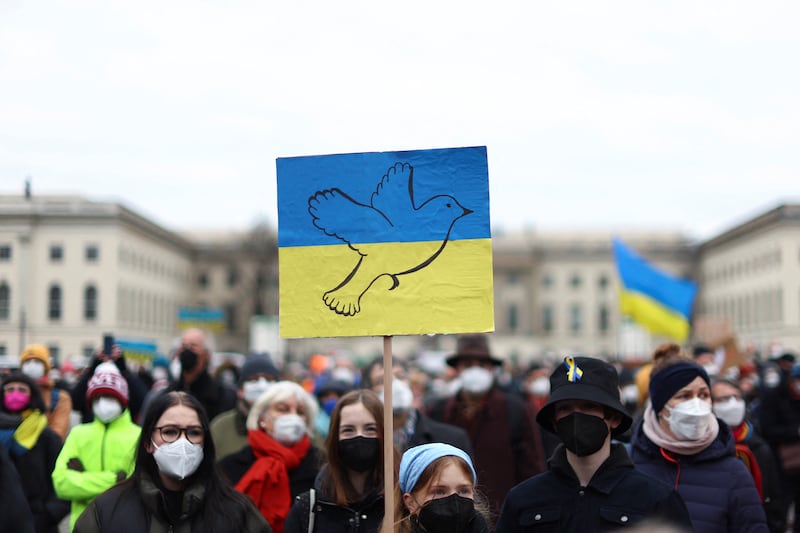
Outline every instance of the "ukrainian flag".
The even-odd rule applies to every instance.
[[[621,313],[631,318],[654,334],[667,336],[682,342],[689,336],[692,307],[697,290],[696,282],[678,278],[656,268],[650,264],[616,237],[613,241],[613,251],[621,282],[620,301]]]
[[[482,332],[493,331],[493,292],[487,156],[485,147],[460,148],[277,158],[280,321],[280,335],[285,338]]]

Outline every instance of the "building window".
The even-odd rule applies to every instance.
[[[607,276],[605,275],[601,275],[598,279],[598,287],[602,290],[607,288],[609,284],[609,280]]]
[[[97,262],[99,259],[99,246],[91,244],[86,246],[85,251],[85,258],[87,262]]]
[[[579,275],[577,274],[573,274],[570,279],[570,286],[575,289],[579,288],[581,284],[581,279]]]
[[[5,344],[0,344],[0,356],[3,356],[8,355],[7,352],[7,348]]]
[[[93,357],[95,352],[97,348],[93,345],[85,344],[82,348],[82,354],[84,357],[91,358]]]
[[[95,320],[97,317],[97,290],[95,286],[90,285],[85,288],[84,295],[84,318],[87,320]]]
[[[542,311],[542,330],[547,333],[553,332],[555,326],[554,319],[554,314],[552,305],[547,305],[543,306]]]
[[[0,261],[10,261],[12,256],[12,250],[11,246],[3,243],[0,247]]]
[[[207,288],[209,285],[209,281],[207,273],[203,272],[198,275],[198,283],[199,287],[203,288]]]
[[[62,292],[59,285],[52,285],[49,290],[48,299],[48,316],[50,320],[60,320],[61,316],[62,298]]]
[[[238,271],[235,267],[229,267],[227,274],[227,287],[232,288],[236,286],[239,278]]]
[[[237,322],[236,319],[236,304],[227,304],[224,310],[225,316],[226,328],[228,332],[232,333],[236,331]]]
[[[605,305],[601,305],[598,311],[598,330],[603,334],[608,333],[610,326],[610,315],[608,307]]]
[[[60,245],[51,245],[49,252],[50,262],[61,262],[63,259],[63,247]]]
[[[575,333],[580,332],[582,325],[582,314],[580,304],[574,303],[570,305],[569,315],[570,332]]]
[[[518,309],[517,305],[512,303],[508,308],[508,327],[510,332],[515,332],[518,330],[519,322]]]
[[[507,285],[512,286],[517,285],[519,281],[519,277],[518,273],[514,272],[510,272],[507,276]]]
[[[10,316],[10,289],[7,283],[3,282],[0,285],[0,320],[9,320]]]
[[[551,288],[554,284],[554,280],[551,274],[546,274],[542,276],[541,283],[542,287],[547,288]]]

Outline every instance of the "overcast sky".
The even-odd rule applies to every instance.
[[[408,1],[404,2],[145,1],[129,2],[0,0],[0,193],[22,194],[25,177],[31,176],[34,194],[68,193],[121,202],[171,229],[246,228],[263,218],[277,225],[275,159],[286,156],[485,145],[488,151],[492,226],[507,229],[659,229],[684,231],[691,238],[703,239],[785,201],[800,201],[800,2],[595,2]]]

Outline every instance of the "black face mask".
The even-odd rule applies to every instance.
[[[590,455],[598,451],[603,445],[609,433],[609,429],[604,419],[596,416],[578,412],[574,412],[556,422],[558,435],[568,450],[580,457]]]
[[[193,371],[196,367],[198,363],[198,355],[194,352],[188,348],[184,348],[179,355],[179,359],[181,364],[181,368],[182,372],[189,372]]]
[[[416,522],[419,530],[431,533],[445,533],[465,531],[475,514],[473,500],[454,494],[446,497],[430,500],[424,504],[417,515],[412,515],[412,520]]]
[[[339,453],[342,463],[348,468],[356,472],[366,472],[374,468],[377,463],[380,451],[377,438],[371,438],[360,436],[342,440],[339,441]]]

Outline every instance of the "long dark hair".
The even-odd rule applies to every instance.
[[[182,405],[190,408],[196,412],[205,434],[203,442],[204,457],[196,472],[184,480],[187,486],[201,483],[205,488],[204,503],[200,512],[200,519],[205,531],[213,532],[220,531],[243,531],[247,512],[255,510],[245,496],[237,492],[224,482],[215,463],[215,448],[209,428],[209,419],[203,406],[195,397],[187,393],[177,391],[158,394],[149,407],[142,423],[141,437],[137,447],[135,470],[128,483],[139,485],[144,477],[148,477],[161,487],[158,467],[153,456],[148,450],[157,423],[166,410],[174,406]]]
[[[7,412],[4,399],[5,395],[4,386],[9,383],[16,382],[27,384],[30,389],[30,399],[27,409],[37,409],[46,414],[46,406],[38,384],[30,377],[22,373],[14,373],[7,376],[2,379],[2,386],[0,386],[0,410]]]
[[[347,473],[347,469],[341,461],[339,449],[339,430],[341,422],[341,412],[344,407],[361,403],[375,419],[377,428],[377,436],[380,453],[379,458],[374,468],[368,472],[367,486],[379,493],[383,493],[384,470],[384,459],[383,450],[385,434],[383,420],[383,404],[379,398],[373,391],[365,389],[351,391],[342,396],[332,412],[328,435],[326,441],[326,450],[328,459],[329,475],[325,480],[324,488],[333,498],[337,505],[345,505],[355,503],[362,499],[364,495],[357,492],[350,480]],[[398,454],[395,448],[393,460],[396,479],[397,475]]]

